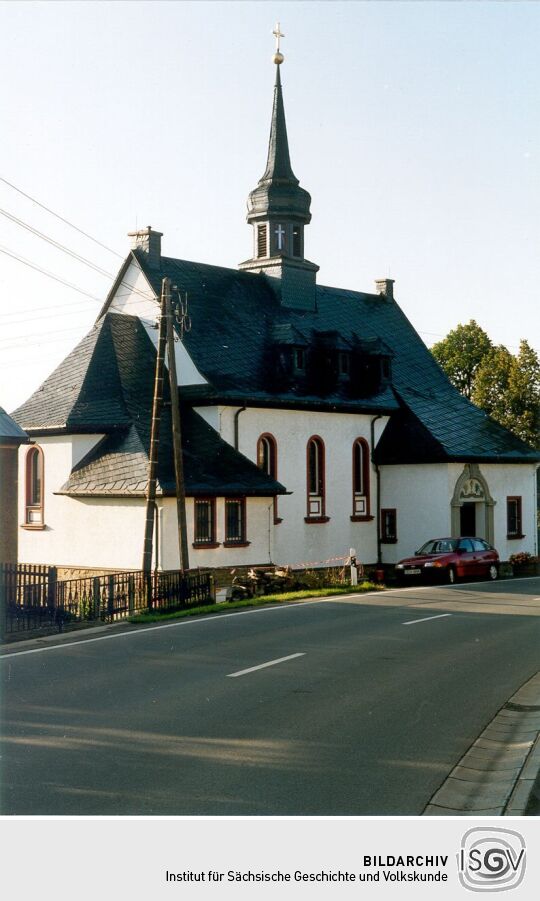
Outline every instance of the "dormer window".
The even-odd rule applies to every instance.
[[[381,361],[381,373],[384,380],[389,380],[391,375],[390,361],[387,357],[383,357]]]
[[[257,257],[263,257],[267,256],[267,224],[263,224],[258,226],[257,231]]]
[[[350,354],[346,352],[339,352],[338,359],[338,367],[340,376],[350,376]]]
[[[305,359],[306,357],[304,348],[293,348],[293,367],[296,372],[305,372]]]

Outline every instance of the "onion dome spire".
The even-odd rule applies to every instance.
[[[267,162],[265,171],[256,188],[249,194],[247,219],[249,223],[274,216],[285,217],[307,224],[311,220],[310,207],[311,197],[307,191],[299,187],[299,181],[294,174],[291,166],[280,73],[280,68],[285,58],[279,48],[279,39],[285,36],[280,32],[279,23],[273,33],[276,38],[276,51],[272,58],[276,66],[276,75]]]
[[[312,312],[316,307],[316,273],[320,267],[304,258],[304,228],[311,220],[310,206],[311,200],[310,194],[300,186],[291,166],[284,107],[280,70],[284,57],[278,44],[282,35],[278,24],[273,33],[276,39],[276,49],[272,59],[276,67],[276,72],[268,153],[265,172],[254,189],[249,193],[247,220],[253,227],[253,256],[239,265],[241,270],[262,273],[271,278],[283,306]]]

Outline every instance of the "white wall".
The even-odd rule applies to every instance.
[[[292,494],[278,498],[278,512],[283,522],[275,526],[274,538],[275,556],[274,562],[285,564],[325,561],[335,556],[347,555],[350,547],[354,547],[362,562],[374,562],[376,558],[376,522],[351,523],[352,505],[352,448],[355,438],[362,437],[370,444],[370,415],[248,408],[238,416],[239,450],[247,457],[256,463],[257,440],[262,433],[270,432],[277,441],[277,478]],[[303,521],[306,515],[306,446],[311,435],[317,435],[324,440],[326,456],[326,515],[331,518],[328,523],[308,524]],[[233,444],[234,414],[238,408],[222,408],[220,412],[221,432],[223,438]],[[374,469],[371,467],[371,514],[376,514],[376,485]],[[376,441],[381,434],[387,418],[383,418],[376,423]]]
[[[213,549],[196,548],[192,547],[193,537],[193,519],[194,503],[192,498],[186,498],[186,513],[188,532],[189,568],[204,567],[232,567],[239,565],[264,564],[272,561],[273,551],[272,543],[273,517],[272,498],[246,498],[246,538],[250,543],[248,547],[223,547],[225,524],[225,498],[216,498],[216,540],[220,543],[220,547]],[[176,514],[176,502],[174,498],[164,498],[158,502],[162,510],[161,521],[160,560],[163,569],[177,569],[179,564],[178,537]]]
[[[159,314],[159,302],[139,266],[133,260],[127,270],[122,283],[118,288],[109,308],[110,312],[122,313],[139,317],[153,343],[157,348],[158,338],[158,330],[156,326]],[[206,380],[197,369],[181,341],[178,338],[175,342],[175,350],[178,385],[206,384]],[[138,289],[134,292],[131,288]]]
[[[140,569],[144,531],[144,501],[133,499],[127,502],[117,499],[82,498],[77,499],[55,494],[67,480],[73,466],[101,439],[101,435],[43,436],[36,441],[44,451],[44,516],[45,528],[41,530],[19,528],[19,558],[21,562],[54,564],[60,566]],[[25,480],[21,478],[19,490],[19,522],[24,524]],[[23,473],[26,448],[20,448],[20,465]]]
[[[274,526],[271,498],[247,498],[247,537],[250,544],[245,548],[193,549],[193,499],[187,499],[190,566],[225,566],[271,562],[287,564],[316,563],[347,554],[350,547],[354,547],[361,562],[374,563],[377,555],[376,522],[352,523],[352,444],[358,436],[370,441],[370,415],[248,409],[239,415],[239,450],[255,463],[258,437],[266,431],[274,435],[278,447],[277,476],[292,494],[278,498],[278,512],[283,521]],[[44,450],[45,530],[19,529],[19,555],[21,562],[54,564],[62,566],[122,569],[140,569],[145,517],[144,498],[71,498],[55,494],[68,478],[72,467],[104,436],[100,435],[44,436],[37,442]],[[397,508],[397,544],[382,544],[383,562],[390,563],[409,555],[428,538],[451,534],[450,504],[457,481],[463,471],[463,464],[381,466],[381,507]],[[518,465],[489,464],[479,466],[494,500],[495,544],[503,561],[521,549],[536,554],[536,485],[534,464]],[[306,524],[306,444],[314,433],[324,439],[326,452],[326,513],[330,518],[328,523]],[[175,499],[161,499],[160,562],[163,568],[174,569],[178,566]],[[523,540],[506,539],[506,497],[522,496]],[[206,408],[206,419],[221,428],[222,436],[233,444],[235,407]],[[217,498],[217,541],[224,542],[224,498]],[[24,523],[25,479],[21,477],[19,487],[19,523]],[[375,470],[371,469],[371,514],[377,515]],[[20,447],[20,472],[24,474],[27,446]],[[380,436],[385,420],[376,422],[376,438]]]
[[[508,560],[509,556],[520,551],[526,551],[532,554],[537,554],[536,497],[536,464],[480,464],[480,471],[488,485],[491,496],[495,500],[494,515],[494,544],[502,560]],[[522,496],[522,515],[523,539],[507,539],[507,512],[506,499],[510,496]],[[463,464],[452,464],[449,469],[450,498],[453,493],[456,481],[463,472]]]
[[[397,536],[398,540],[396,544],[382,544],[382,560],[386,563],[393,563],[404,557],[412,555],[424,542],[431,538],[451,535],[450,516],[450,503],[456,478],[450,489],[448,464],[437,464],[423,465],[404,465],[381,466],[381,508],[395,508],[397,520]]]
[[[73,466],[101,439],[101,435],[76,435],[41,437],[38,443],[44,454],[44,486],[45,490],[44,529],[19,529],[19,558],[21,562],[49,564],[68,567],[136,570],[141,568],[145,521],[145,498],[74,498],[55,494],[67,480]],[[226,566],[269,562],[272,558],[272,501],[268,498],[247,498],[247,540],[251,543],[246,548],[193,549],[193,499],[187,498],[188,539],[191,567]],[[161,568],[176,569],[179,563],[176,520],[176,501],[172,498],[158,499],[160,518],[159,560]],[[220,497],[217,501],[217,541],[224,542],[224,499]],[[24,478],[19,484],[19,523],[24,523],[25,507]],[[20,448],[20,471],[24,472],[24,462],[28,447]]]
[[[451,503],[456,484],[464,469],[463,464],[432,464],[420,465],[381,466],[381,507],[397,508],[397,544],[382,545],[383,562],[391,563],[410,555],[422,544],[431,538],[451,535]],[[480,464],[480,471],[488,485],[490,493],[495,502],[494,513],[494,544],[502,560],[507,560],[511,554],[521,551],[536,553],[536,481],[534,464]],[[507,496],[521,496],[524,538],[507,540],[506,501]]]

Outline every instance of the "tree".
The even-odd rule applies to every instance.
[[[540,358],[526,340],[521,340],[518,355],[513,355],[504,345],[494,346],[487,334],[473,319],[467,325],[459,325],[442,340],[433,346],[432,353],[455,386],[475,404],[486,411],[491,417],[529,445],[540,448]]]
[[[467,325],[460,324],[441,341],[435,344],[431,349],[435,358],[447,374],[450,380],[460,392],[470,399],[472,395],[477,372],[484,359],[492,348],[492,343],[486,332],[477,324],[475,320],[471,320]]]
[[[472,394],[472,401],[505,427],[531,446],[540,447],[540,361],[538,355],[526,340],[521,340],[518,354],[514,356],[504,346],[494,347],[484,358],[477,371]]]

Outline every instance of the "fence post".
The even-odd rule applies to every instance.
[[[112,622],[114,613],[115,589],[115,580],[114,575],[109,575],[107,578],[108,587],[107,606],[107,618]]]
[[[92,594],[93,614],[93,618],[99,620],[101,612],[101,603],[100,578],[95,576],[92,579]]]
[[[153,577],[152,573],[144,573],[143,576],[145,584],[146,605],[149,611],[151,611],[153,606]]]
[[[135,605],[135,579],[134,575],[128,575],[128,610],[130,615],[133,613]]]
[[[47,606],[53,609],[55,609],[57,605],[57,567],[48,567],[47,592]]]

